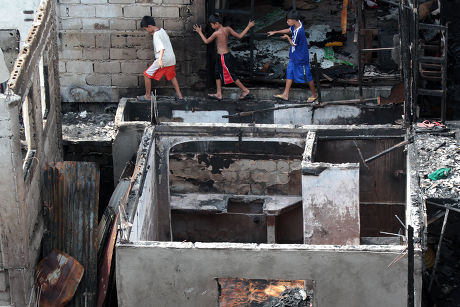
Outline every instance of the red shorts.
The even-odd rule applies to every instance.
[[[172,79],[176,76],[175,69],[175,65],[155,69],[154,64],[152,64],[144,73],[145,76],[151,79],[160,80],[163,76],[164,75],[169,82]]]

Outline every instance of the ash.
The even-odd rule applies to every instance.
[[[83,111],[81,112],[72,112],[64,113],[62,117],[62,127],[63,139],[69,141],[75,140],[78,141],[113,141],[115,133],[114,128],[114,119],[115,115],[111,113],[96,113]]]
[[[263,307],[311,307],[311,296],[307,295],[306,290],[298,288],[293,289],[287,289],[281,293],[280,297],[273,298],[268,302],[263,305]]]
[[[415,143],[418,153],[418,166],[420,181],[420,185],[424,198],[459,198],[460,194],[460,148],[454,137],[434,135],[429,134],[418,134],[415,139]],[[426,177],[431,173],[443,167],[452,168],[447,178],[433,181]]]

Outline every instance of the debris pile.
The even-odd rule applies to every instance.
[[[72,141],[73,140],[110,141],[115,137],[114,125],[114,119],[115,115],[111,113],[96,113],[83,111],[81,112],[68,112],[63,114],[62,119],[62,131],[64,140]]]
[[[415,143],[418,150],[418,165],[420,180],[420,186],[425,198],[459,198],[460,194],[460,149],[454,137],[450,137],[427,134],[418,134]],[[428,178],[428,175],[442,168],[452,168],[447,178],[434,181]]]

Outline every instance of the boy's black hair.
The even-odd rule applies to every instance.
[[[300,15],[297,10],[294,9],[292,10],[287,13],[287,17],[285,18],[289,19],[300,20]]]
[[[151,16],[144,16],[142,19],[140,24],[141,28],[145,28],[149,26],[149,25],[156,26],[156,24],[154,18]]]
[[[208,22],[211,23],[216,24],[214,23],[220,22],[218,23],[222,24],[222,17],[220,15],[216,14],[212,14],[208,19]]]

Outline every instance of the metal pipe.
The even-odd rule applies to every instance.
[[[314,55],[314,64],[315,68],[314,73],[315,71],[315,76],[317,88],[317,98],[319,103],[321,103],[321,87],[318,63],[317,56],[316,52]],[[307,84],[308,86],[308,81]]]
[[[392,50],[396,48],[394,47],[384,47],[382,48],[373,48],[361,49],[361,51],[375,51],[388,50]]]
[[[428,290],[430,293],[432,286],[434,280],[437,267],[439,260],[441,247],[443,238],[445,231],[449,213],[449,209],[446,209],[446,211],[444,217],[443,223],[440,236],[436,253],[435,262],[433,267],[429,285]]]
[[[409,139],[399,143],[377,154],[365,160],[366,163],[370,162],[382,156],[387,154],[392,151],[396,149],[411,143],[413,142],[413,138],[411,136]]]

